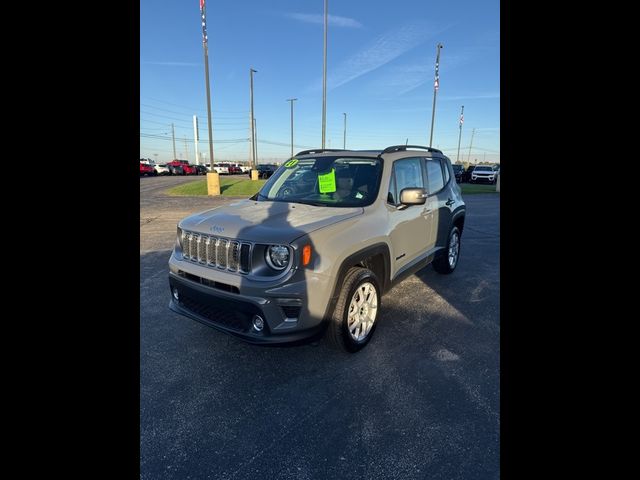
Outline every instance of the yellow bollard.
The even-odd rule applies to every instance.
[[[258,170],[254,169],[252,169],[251,172],[251,180],[258,180],[259,178],[259,174]]]
[[[207,172],[207,190],[209,196],[217,196],[221,194],[220,190],[220,186],[219,175],[217,172]]]

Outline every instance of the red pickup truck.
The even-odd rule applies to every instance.
[[[179,160],[175,160],[167,163],[167,167],[173,172],[174,168],[170,167],[182,167],[182,175],[197,175],[197,170],[195,165],[190,165],[187,160]]]

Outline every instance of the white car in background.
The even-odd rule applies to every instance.
[[[158,175],[170,175],[171,173],[166,165],[167,164],[154,164],[152,165]]]
[[[473,169],[471,176],[471,183],[482,182],[487,182],[492,184],[496,182],[497,177],[497,173],[491,165],[478,165]]]
[[[220,164],[216,164],[214,163],[212,172],[213,171],[217,172],[219,174],[228,174],[228,167],[224,166]]]

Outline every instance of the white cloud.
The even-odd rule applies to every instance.
[[[351,18],[332,15],[328,15],[328,22],[329,26],[355,28],[362,28],[362,24],[356,20]],[[303,22],[324,25],[324,15],[322,14],[287,13],[284,16]]]
[[[388,31],[378,37],[370,44],[341,63],[333,70],[329,72],[327,81],[329,89],[337,88],[357,78],[381,67],[399,57],[403,54],[423,43],[429,38],[434,36],[444,29],[434,29],[424,22],[413,22],[404,25],[397,29]],[[321,88],[321,80],[312,85],[312,90],[317,90]]]

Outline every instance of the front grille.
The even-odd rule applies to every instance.
[[[249,330],[251,316],[236,311],[202,303],[195,299],[188,296],[182,295],[180,302],[183,307],[205,318],[210,321],[220,324],[239,332]]]
[[[217,244],[216,262],[216,266],[220,268],[227,268],[228,241],[225,239],[218,239]]]
[[[178,305],[210,323],[220,325],[237,332],[246,333],[252,331],[252,321],[255,315],[265,316],[259,307],[251,303],[239,299],[229,298],[224,298],[194,289],[188,282],[178,282],[170,277],[169,282],[172,291],[178,290],[180,299],[176,301]],[[265,333],[268,333],[268,324],[265,324]]]
[[[183,257],[187,260],[209,266],[234,272],[247,273],[250,271],[250,260],[251,244],[243,242],[229,240],[224,238],[183,231],[182,236],[182,243]]]

